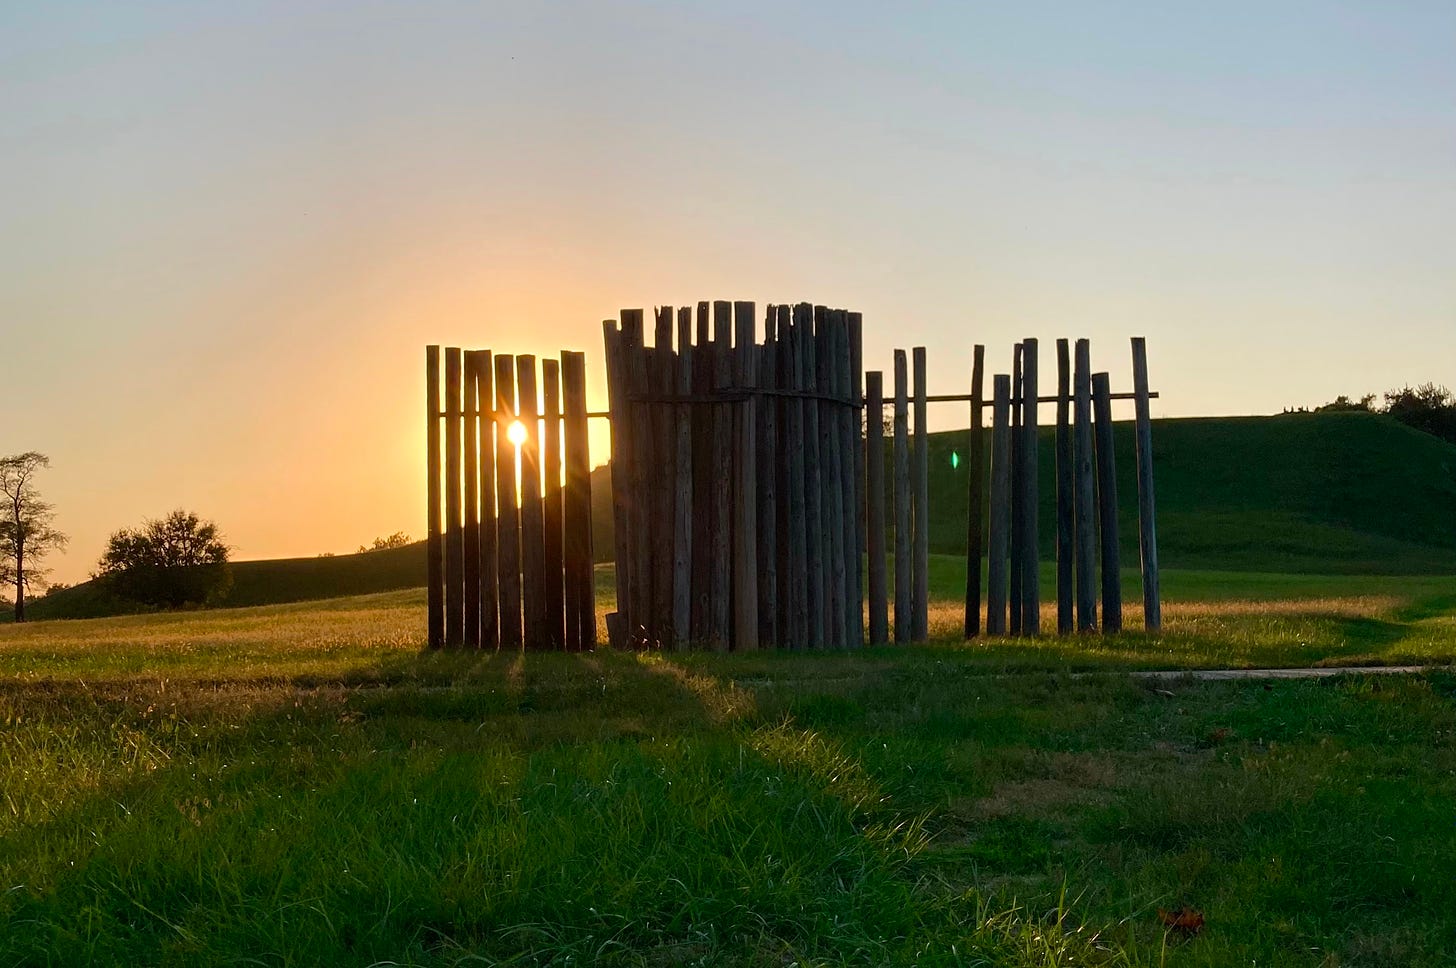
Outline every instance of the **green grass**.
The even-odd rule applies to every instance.
[[[418,591],[226,611],[7,626],[0,638],[0,964],[419,964],[1446,965],[1456,940],[1450,803],[1456,798],[1456,674],[1234,684],[1129,679],[1127,668],[1456,660],[1456,589],[1450,579],[1168,572],[1165,634],[963,643],[951,633],[929,646],[845,654],[454,655],[422,653],[423,599]],[[1191,939],[1165,934],[1156,910],[1186,904],[1205,913],[1207,929]],[[955,559],[934,559],[936,595],[953,598],[960,580]],[[956,608],[940,601],[935,620],[943,631]]]

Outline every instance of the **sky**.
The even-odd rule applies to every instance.
[[[928,345],[931,393],[965,392],[973,343],[1004,373],[1017,338],[1086,337],[1118,390],[1130,383],[1127,336],[1146,336],[1157,416],[1265,413],[1422,381],[1456,382],[1456,3],[1424,3],[554,3],[91,3],[0,1],[0,412],[0,454],[39,450],[53,460],[40,482],[72,544],[51,560],[58,581],[84,580],[113,531],[184,506],[218,522],[238,559],[345,552],[395,530],[423,536],[423,345],[438,343],[513,352],[587,351],[592,407],[604,405],[600,322],[620,309],[721,299],[826,303],[864,312],[866,366],[889,370],[893,347]],[[932,408],[932,429],[966,425],[960,406]]]

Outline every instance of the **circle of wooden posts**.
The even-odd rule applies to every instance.
[[[655,310],[652,345],[647,344],[643,310],[626,310],[604,324],[609,410],[612,436],[612,503],[617,611],[606,618],[612,645],[642,648],[844,648],[928,638],[929,461],[927,403],[970,402],[964,635],[1036,635],[1041,630],[1038,407],[1054,402],[1056,627],[1059,634],[1123,628],[1112,402],[1133,399],[1138,525],[1145,627],[1161,628],[1148,377],[1144,340],[1132,339],[1133,392],[1112,393],[1108,372],[1092,372],[1089,341],[1057,339],[1057,392],[1040,396],[1038,340],[1016,343],[1010,373],[993,374],[987,396],[984,346],[975,345],[969,394],[928,395],[924,347],[894,351],[893,393],[886,401],[883,373],[863,370],[861,315],[809,304],[767,306],[760,338],[754,302],[718,302]],[[584,354],[563,352],[559,360],[445,348],[427,347],[427,526],[429,644],[472,648],[589,649],[596,646]],[[506,436],[517,418],[527,431],[519,449]],[[883,418],[891,406],[890,442]],[[893,588],[888,566],[893,538]]]

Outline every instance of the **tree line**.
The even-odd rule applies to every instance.
[[[1365,412],[1385,414],[1407,425],[1456,445],[1456,396],[1446,387],[1428,382],[1417,386],[1407,386],[1384,393],[1382,403],[1376,404],[1376,394],[1370,393],[1355,399],[1342,394],[1329,403],[1316,407],[1314,412]]]

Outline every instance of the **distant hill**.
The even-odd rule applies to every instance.
[[[1332,573],[1456,573],[1456,447],[1376,413],[1295,413],[1269,417],[1165,419],[1153,423],[1160,552],[1164,566],[1221,570]],[[422,542],[396,549],[330,557],[236,562],[228,606],[243,606],[368,593],[424,584],[425,549]],[[966,431],[932,434],[930,460],[931,552],[963,555],[967,498]],[[1131,423],[1115,424],[1121,529],[1126,564],[1137,563],[1135,464]],[[36,619],[114,614],[120,606],[86,583],[34,601],[31,613]],[[610,558],[612,544],[610,475],[604,467],[592,471],[594,547],[598,561]],[[1042,554],[1054,555],[1054,430],[1042,430]]]

